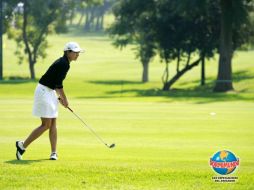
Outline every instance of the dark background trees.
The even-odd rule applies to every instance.
[[[115,1],[113,0],[104,0],[102,1],[93,1],[87,2],[85,7],[81,11],[84,16],[85,13],[86,17],[85,15],[84,31],[89,32],[93,31],[97,32],[101,31],[100,32],[104,30],[104,17],[106,13],[111,7]]]
[[[250,0],[206,0],[202,1],[196,0],[162,0],[158,1],[154,0],[141,1],[137,0],[64,0],[60,1],[54,0],[40,0],[36,1],[20,0],[3,1],[3,32],[7,32],[8,36],[17,42],[17,49],[16,54],[20,59],[20,63],[23,62],[25,52],[28,60],[31,78],[35,79],[34,65],[39,57],[46,57],[45,49],[47,48],[47,35],[53,32],[68,32],[68,26],[73,26],[73,19],[79,15],[79,21],[75,24],[82,25],[82,30],[86,32],[103,32],[105,29],[104,20],[105,14],[111,11],[112,6],[115,20],[111,27],[107,30],[112,38],[116,46],[122,48],[130,44],[136,47],[135,52],[141,63],[143,69],[141,82],[149,82],[149,64],[155,55],[159,55],[161,59],[165,64],[165,69],[162,75],[163,90],[168,90],[186,73],[201,63],[201,84],[205,85],[205,61],[219,52],[218,74],[214,91],[224,92],[233,89],[232,78],[232,58],[236,49],[254,41],[254,29],[253,2]]]
[[[165,63],[165,71],[163,74],[163,90],[169,90],[174,83],[183,75],[201,62],[204,67],[204,60],[212,57],[218,52],[220,57],[217,81],[214,91],[225,91],[232,90],[232,72],[231,61],[234,50],[235,50],[248,41],[249,37],[253,34],[253,28],[250,27],[249,11],[253,4],[250,0],[214,0],[216,1],[209,0],[203,1],[193,0],[184,0],[180,1],[174,0],[168,0],[154,1],[150,0],[143,2],[141,1],[129,0],[127,1],[119,1],[114,11],[116,20],[109,30],[117,46],[125,46],[129,44],[136,44],[139,50],[143,46],[151,48],[143,49],[143,51],[156,51]],[[176,64],[176,75],[169,75],[169,63],[172,65],[174,60]],[[137,50],[137,54],[141,58],[145,53]],[[139,40],[144,39],[149,35],[149,40]],[[155,54],[146,53],[151,56],[148,60]],[[203,81],[204,79],[204,69],[203,70]]]
[[[105,28],[104,27],[104,20],[106,13],[110,12],[112,5],[118,1],[116,0],[72,0],[72,5],[71,10],[69,16],[70,24],[72,25],[73,24],[73,20],[77,15],[78,12],[79,16],[79,17],[77,25],[79,28],[82,24],[82,27],[84,32],[103,32]]]
[[[46,53],[45,51],[48,46],[47,41],[47,37],[49,33],[56,29],[57,21],[60,21],[59,17],[62,15],[62,12],[68,13],[65,9],[66,3],[56,0],[39,0],[35,1],[21,0],[19,1],[13,0],[5,3],[5,22],[6,30],[8,37],[15,40],[17,44],[16,54],[19,58],[19,62],[22,63],[24,58],[24,52],[26,55],[28,60],[29,66],[30,75],[31,79],[35,79],[35,74],[34,67],[39,57],[45,57]]]
[[[114,0],[81,0],[77,1],[73,0],[39,0],[35,1],[23,0],[10,0],[1,2],[3,6],[3,12],[2,10],[4,24],[3,30],[0,34],[7,33],[8,38],[16,40],[17,48],[15,53],[19,60],[19,64],[23,63],[26,55],[29,64],[30,78],[35,79],[36,77],[34,67],[39,57],[45,58],[46,54],[46,48],[48,47],[47,38],[48,34],[55,32],[59,33],[68,32],[67,21],[71,23],[74,16],[81,11],[87,13],[87,20],[84,25],[84,30],[91,32],[92,31],[103,31],[103,19],[105,14],[113,4]],[[2,63],[0,66],[2,72]]]
[[[3,5],[2,0],[0,2],[0,80],[2,80],[3,76],[3,56],[2,47],[3,39],[2,41],[3,26],[3,13],[2,8],[3,10]]]
[[[113,11],[116,18],[114,23],[112,25],[108,30],[110,34],[114,41],[114,46],[122,48],[130,44],[136,44],[136,52],[137,58],[139,58],[141,62],[143,70],[142,75],[142,82],[148,82],[149,78],[148,74],[150,61],[155,54],[155,52],[154,29],[152,26],[155,22],[153,14],[155,14],[156,9],[153,9],[156,1],[150,0],[145,1],[122,1],[117,3],[114,8]]]
[[[221,11],[220,21],[219,56],[220,54],[219,63],[218,74],[216,84],[213,90],[217,92],[222,92],[226,91],[233,90],[232,77],[232,58],[235,50],[248,41],[249,37],[253,35],[253,27],[251,27],[249,12],[253,7],[253,1],[249,0],[220,0],[219,4]]]

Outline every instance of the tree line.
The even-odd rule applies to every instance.
[[[254,31],[254,23],[250,16],[253,11],[253,6],[254,2],[250,0],[205,0],[201,1],[197,0],[148,0],[144,1],[130,0],[122,0],[114,7],[115,23],[110,27],[109,31],[114,41],[115,46],[120,47],[124,47],[130,44],[136,44],[137,55],[143,67],[142,81],[146,83],[149,79],[148,76],[149,64],[152,58],[158,53],[161,59],[165,62],[165,70],[162,76],[163,90],[169,90],[175,82],[187,72],[198,65],[202,63],[202,77],[204,81],[204,74],[205,60],[214,57],[218,52],[219,56],[219,63],[217,79],[214,91],[221,92],[233,90],[232,79],[232,65],[231,60],[236,49],[249,42],[253,39]],[[174,64],[175,71],[170,70],[171,64]]]
[[[16,40],[17,47],[15,54],[19,59],[19,63],[22,63],[24,59],[24,52],[27,57],[29,64],[30,75],[31,79],[36,79],[34,65],[36,64],[39,57],[44,58],[47,56],[45,51],[48,47],[47,36],[53,32],[60,33],[68,32],[67,29],[67,20],[71,23],[76,13],[81,13],[80,23],[84,14],[87,16],[83,26],[84,31],[100,31],[104,30],[103,26],[104,16],[110,8],[115,0],[38,0],[34,1],[28,0],[4,0],[1,2],[4,22],[4,28],[3,33],[7,33],[8,38]]]
[[[22,51],[24,51],[28,58],[31,78],[35,78],[34,66],[38,58],[46,56],[45,50],[48,45],[47,40],[47,36],[53,32],[66,32],[67,28],[67,20],[72,25],[75,14],[79,13],[80,17],[77,25],[81,25],[81,21],[85,19],[83,26],[84,31],[103,31],[104,14],[111,9],[115,17],[115,21],[107,30],[113,40],[114,45],[121,48],[131,44],[136,46],[136,54],[142,64],[143,68],[142,81],[149,82],[149,64],[155,55],[159,55],[161,59],[165,64],[165,69],[162,75],[163,90],[169,90],[180,77],[201,63],[202,69],[202,84],[205,84],[205,60],[209,59],[219,54],[218,74],[214,91],[224,92],[233,89],[232,78],[232,57],[237,49],[251,42],[254,38],[253,1],[249,0],[164,0],[64,0],[38,0],[34,1],[24,0],[3,0],[4,30],[8,35],[9,38],[15,39],[17,46],[16,56],[17,54],[21,63],[24,59]],[[173,72],[171,68],[176,68]]]

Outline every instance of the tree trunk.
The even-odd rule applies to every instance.
[[[27,31],[26,30],[28,21],[27,17],[28,19],[28,4],[27,0],[25,0],[24,3],[23,20],[22,32],[23,36],[23,40],[25,44],[25,50],[27,51],[28,55],[29,65],[30,71],[30,75],[31,79],[35,79],[34,76],[34,69],[32,69],[33,70],[33,74],[32,75],[31,69],[32,68],[33,68],[32,55],[32,54],[28,41]]]
[[[32,77],[30,78],[34,80],[35,78],[35,74],[34,65],[36,65],[32,62],[33,63],[29,63],[30,77]]]
[[[77,26],[80,26],[82,21],[85,14],[85,10],[83,9],[80,17],[78,22]]]
[[[70,25],[74,24],[73,23],[73,20],[75,13],[74,9],[71,9],[71,12],[69,20],[70,18]]]
[[[205,84],[205,58],[206,57],[202,56],[201,63],[201,86],[204,86]]]
[[[232,46],[232,11],[231,13],[232,7],[232,0],[221,0],[221,8],[222,12],[221,17],[221,28],[220,45],[220,49],[219,66],[216,85],[215,84],[214,91],[217,92],[224,92],[228,91],[233,90],[232,79],[232,65],[231,63],[233,51]]]
[[[148,82],[149,80],[148,71],[149,73],[149,61],[143,61],[142,64],[143,68],[142,81],[144,83]]]
[[[90,10],[88,7],[86,10],[86,18],[85,23],[84,30],[87,31],[90,29],[90,16],[89,12],[90,14]]]
[[[2,14],[3,10],[2,11],[3,7],[2,4],[3,6],[2,0],[1,0],[0,5],[0,20],[1,18],[0,23],[0,80],[4,79],[3,78],[3,12]]]
[[[0,80],[4,79],[3,78],[3,47],[2,43],[3,43],[2,37],[3,31],[3,13],[1,12],[3,12],[2,8],[3,10],[2,5],[2,0],[1,0],[0,5],[0,20],[1,18],[0,23]]]
[[[185,66],[185,68],[178,72],[177,73],[174,77],[169,80],[168,82],[164,83],[162,90],[166,91],[170,90],[171,86],[183,75],[188,71],[191,70],[191,69],[199,64],[201,59],[199,59],[197,60],[191,64]]]
[[[100,28],[100,30],[103,30],[104,28],[104,13],[101,17]]]
[[[96,32],[100,31],[100,21],[101,17],[98,15],[97,14],[96,21],[95,31],[98,31]]]

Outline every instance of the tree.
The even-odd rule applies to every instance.
[[[1,18],[0,23],[0,80],[2,80],[3,76],[3,56],[2,45],[2,41],[3,27],[2,29],[3,25],[3,13],[2,15],[3,11],[3,4],[2,0],[0,2],[0,20]]]
[[[83,4],[83,10],[81,10],[82,13],[81,18],[83,18],[84,14],[86,15],[85,19],[84,30],[87,31],[97,31],[95,32],[103,31],[104,27],[103,28],[104,22],[104,17],[107,11],[109,11],[116,0],[87,0],[89,1],[85,1],[85,7]],[[80,20],[81,22],[81,19]]]
[[[114,41],[114,45],[121,48],[125,47],[130,44],[135,44],[136,46],[135,50],[137,58],[139,58],[141,62],[143,70],[142,75],[142,82],[149,82],[149,65],[150,61],[155,54],[155,50],[154,31],[152,26],[154,22],[152,17],[153,11],[149,12],[154,6],[154,0],[140,1],[131,0],[129,1],[121,1],[117,3],[114,7],[113,12],[116,18],[115,22],[108,28],[108,32],[109,32]]]
[[[9,28],[10,22],[9,23],[13,10],[13,5],[16,5],[18,3],[17,0],[8,0],[10,1],[5,0],[1,0],[0,3],[1,8],[0,9],[1,13],[0,18],[1,16],[0,27],[0,61],[0,80],[2,80],[3,76],[3,48],[2,43],[3,43],[2,39],[2,35],[5,33],[6,33],[8,26]]]
[[[249,27],[247,7],[251,5],[251,0],[237,0],[232,4],[234,9],[230,9],[231,4],[219,4],[224,1],[228,3],[229,0],[183,0],[180,2],[176,0],[163,0],[157,1],[149,0],[144,2],[132,0],[122,0],[114,13],[116,17],[116,21],[112,26],[110,32],[113,36],[116,44],[125,46],[133,43],[141,47],[152,47],[152,52],[158,52],[161,58],[166,63],[165,67],[165,71],[163,75],[163,90],[169,90],[174,83],[182,76],[201,62],[204,67],[204,60],[213,57],[218,51],[220,54],[219,81],[226,82],[231,81],[231,64],[232,52],[246,42],[254,29]],[[224,18],[225,9],[232,13],[231,18],[227,17],[231,22],[221,22],[224,26],[218,25],[218,18]],[[172,64],[176,62],[176,70],[173,76],[169,71],[169,63]],[[226,38],[227,44],[231,42],[231,47],[227,45],[221,46]],[[146,54],[139,51],[137,56],[141,57]],[[224,51],[226,53],[227,63],[222,55]],[[146,60],[150,60],[150,53]],[[140,40],[147,39],[149,35],[149,40]],[[147,51],[149,48],[143,50]],[[236,11],[238,8],[241,10]],[[217,83],[219,86],[221,83]]]
[[[182,8],[178,8],[178,1],[165,1],[167,0],[155,1],[151,0],[147,1],[140,1],[130,0],[128,1],[121,1],[114,11],[116,17],[116,21],[110,28],[109,32],[113,37],[115,44],[121,47],[129,44],[133,44],[137,45],[137,53],[143,66],[143,73],[149,73],[145,66],[148,66],[150,59],[158,52],[160,56],[166,63],[165,71],[163,75],[163,89],[168,90],[183,74],[197,65],[205,57],[211,57],[213,54],[213,49],[216,44],[214,42],[214,35],[210,35],[211,33],[216,31],[216,27],[212,30],[206,26],[207,22],[206,17],[209,18],[204,13],[196,12],[193,13],[187,10],[182,11]],[[177,60],[176,75],[169,79],[169,63],[174,60]],[[190,63],[192,55],[198,52],[199,50],[200,57],[192,63]],[[207,20],[211,22],[211,18]],[[185,66],[181,68],[184,63]]]
[[[219,66],[217,80],[214,90],[216,92],[225,92],[233,89],[232,80],[232,59],[234,51],[237,48],[246,41],[250,34],[246,35],[246,37],[241,36],[238,31],[245,33],[250,32],[252,31],[245,26],[249,24],[249,15],[248,10],[254,3],[249,0],[220,0],[221,13],[220,22],[221,29],[220,38],[220,44],[219,55],[220,53],[219,62]],[[240,41],[240,45],[236,43]],[[234,39],[237,37],[238,39]],[[245,30],[244,32],[243,27]],[[252,30],[253,32],[253,27]],[[234,33],[235,30],[235,35]]]
[[[160,1],[157,5],[158,9],[156,37],[156,41],[158,44],[158,48],[161,58],[165,61],[166,65],[163,77],[163,90],[169,90],[175,82],[179,80],[184,74],[203,62],[205,58],[208,59],[214,56],[215,50],[217,46],[217,39],[219,32],[216,22],[216,15],[219,15],[215,5],[213,4],[205,9],[198,10],[194,8],[190,9],[176,1]],[[176,70],[170,72],[174,74],[170,75],[169,68],[169,64],[175,63]]]
[[[65,7],[64,1],[52,0],[38,0],[36,1],[22,0],[12,8],[12,15],[14,15],[11,20],[12,24],[8,29],[8,37],[16,40],[17,46],[18,47],[16,53],[19,57],[22,63],[23,57],[21,52],[22,48],[27,55],[29,64],[30,75],[31,79],[35,79],[35,75],[34,66],[36,64],[38,57],[45,57],[46,55],[45,51],[48,45],[46,39],[48,34],[53,31],[55,26],[54,23],[59,17],[62,13]],[[66,9],[65,12],[67,14]]]

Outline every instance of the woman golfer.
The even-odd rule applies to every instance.
[[[21,160],[24,153],[27,147],[36,139],[49,129],[49,138],[51,146],[51,151],[50,160],[57,160],[57,149],[56,151],[57,143],[57,133],[56,120],[58,116],[58,98],[63,107],[68,107],[68,101],[63,88],[63,82],[70,67],[70,61],[76,61],[79,55],[79,53],[83,51],[80,47],[76,42],[70,42],[65,45],[64,50],[64,55],[55,61],[41,78],[35,90],[34,98],[33,115],[41,118],[41,125],[32,131],[32,133],[27,137],[25,141],[16,141],[16,149],[17,147],[16,155],[17,159]]]

